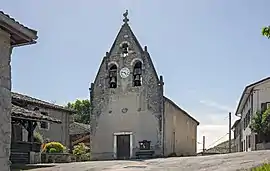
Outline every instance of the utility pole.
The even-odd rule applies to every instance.
[[[231,153],[231,112],[229,112],[229,153]]]
[[[203,136],[203,156],[205,152],[205,136]]]

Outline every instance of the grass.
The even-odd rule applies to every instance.
[[[251,171],[270,171],[270,164],[263,164],[263,165],[252,169]]]

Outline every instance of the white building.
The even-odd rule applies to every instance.
[[[236,145],[236,151],[240,152],[241,151],[252,151],[257,150],[256,144],[260,143],[259,142],[259,141],[256,134],[250,131],[252,130],[249,127],[252,118],[256,112],[257,111],[265,111],[269,106],[270,108],[270,77],[266,78],[258,81],[247,86],[246,87],[243,92],[239,102],[238,105],[235,115],[240,117],[241,119],[237,120],[233,126],[234,131],[235,135]]]

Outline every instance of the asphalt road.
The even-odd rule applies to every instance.
[[[220,155],[203,156],[189,157],[178,157],[153,159],[140,161],[126,161],[128,160],[122,161],[118,160],[112,161],[100,161],[82,162],[61,164],[57,164],[53,167],[35,169],[30,171],[235,171],[244,169],[248,169],[270,161],[270,150],[266,151],[246,152]]]

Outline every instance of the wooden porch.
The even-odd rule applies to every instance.
[[[12,104],[12,110],[11,115],[12,119],[11,123],[12,123],[11,147],[11,149],[10,160],[12,164],[29,164],[30,162],[30,152],[34,152],[37,153],[41,152],[41,147],[42,143],[34,142],[34,131],[39,121],[40,122],[48,122],[61,123],[61,121],[41,114],[40,112],[36,111],[32,111]],[[27,136],[27,141],[23,141],[23,129],[27,130],[28,135]]]

